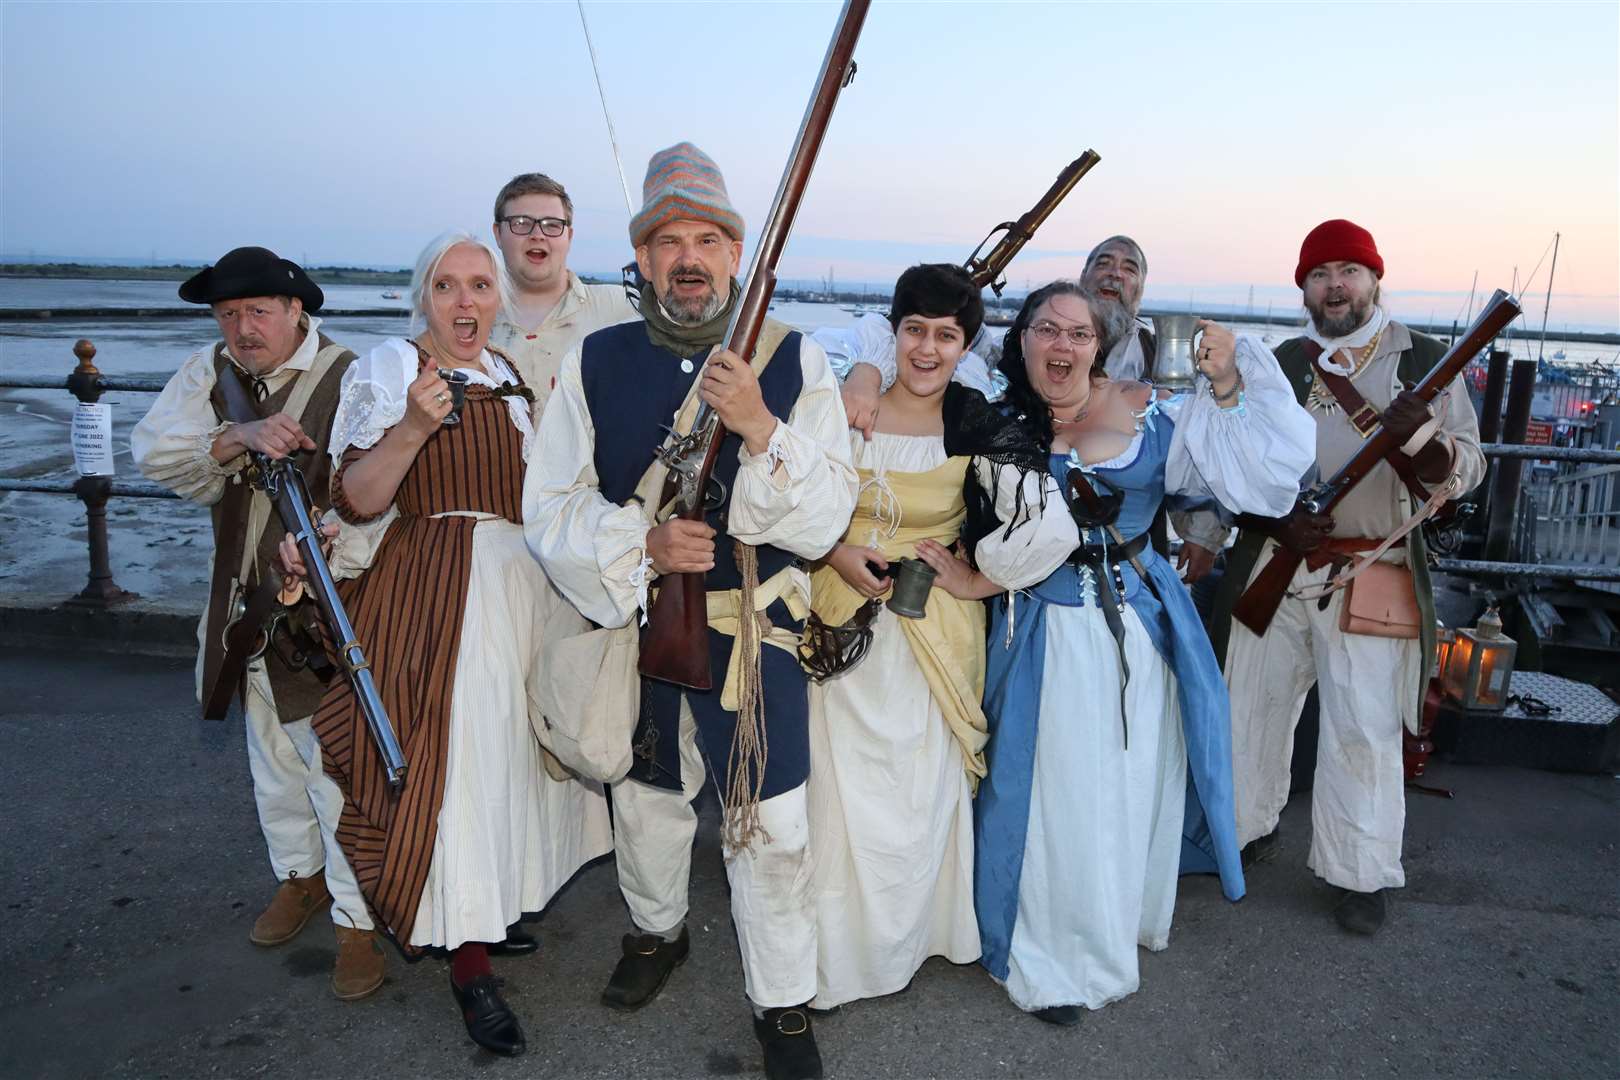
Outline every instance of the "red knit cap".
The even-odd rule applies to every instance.
[[[1312,230],[1303,241],[1295,276],[1296,286],[1302,287],[1306,276],[1310,270],[1327,262],[1346,261],[1358,263],[1367,267],[1381,280],[1384,272],[1384,264],[1371,234],[1363,228],[1345,219],[1334,219],[1322,223]]]

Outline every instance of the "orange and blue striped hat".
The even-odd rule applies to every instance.
[[[682,142],[658,152],[651,158],[643,185],[644,207],[630,220],[629,231],[632,247],[641,247],[656,228],[676,220],[706,221],[715,224],[735,240],[743,240],[744,221],[730,201],[723,177],[714,161],[691,142]]]

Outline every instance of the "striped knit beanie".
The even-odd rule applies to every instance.
[[[712,222],[736,241],[743,240],[744,222],[730,201],[722,175],[712,159],[690,142],[683,142],[654,154],[650,161],[643,186],[644,207],[630,220],[629,233],[633,247],[640,247],[657,228],[675,220],[694,220]]]

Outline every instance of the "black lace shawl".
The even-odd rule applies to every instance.
[[[971,559],[978,542],[1001,524],[995,509],[995,491],[1003,468],[1010,467],[1019,471],[1014,512],[1006,527],[1005,536],[1032,517],[1032,509],[1024,503],[1024,477],[1032,472],[1044,477],[1048,469],[1051,435],[1040,432],[1030,416],[1007,402],[991,403],[980,392],[954,383],[948,385],[942,405],[945,452],[951,456],[967,456],[993,463],[990,491],[980,483],[977,468],[969,466],[964,483],[964,497],[968,515],[961,535]],[[1047,487],[1042,481],[1037,511],[1044,511]]]

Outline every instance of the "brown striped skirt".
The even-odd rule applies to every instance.
[[[421,449],[395,495],[399,516],[380,542],[373,564],[363,576],[339,584],[339,591],[370,661],[373,674],[409,766],[401,792],[392,793],[359,705],[345,681],[335,680],[313,718],[327,771],[343,792],[345,801],[336,835],[374,915],[406,951],[432,860],[446,780],[452,694],[467,598],[476,518],[432,515],[458,512],[485,513],[521,523],[522,445],[503,398],[477,386],[468,388],[462,425],[438,430]],[[342,474],[363,451],[351,451],[333,484],[340,511]]]

